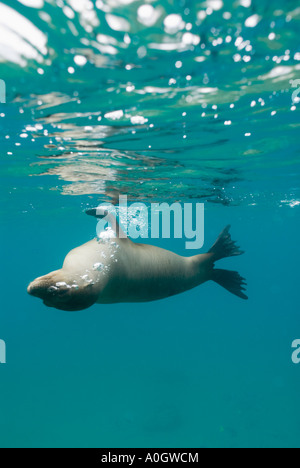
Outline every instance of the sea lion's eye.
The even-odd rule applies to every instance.
[[[59,296],[63,296],[72,288],[68,287],[62,287],[64,288],[59,288],[58,293]]]

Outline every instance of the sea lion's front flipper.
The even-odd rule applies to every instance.
[[[112,228],[116,233],[116,237],[119,239],[128,239],[128,237],[124,232],[119,224],[119,223],[116,217],[112,214],[104,207],[99,207],[86,210],[86,214],[90,216],[92,216],[100,220],[105,219],[110,224]]]

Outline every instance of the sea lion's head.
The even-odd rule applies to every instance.
[[[46,306],[66,311],[78,311],[86,309],[93,305],[97,299],[97,295],[93,290],[91,285],[80,286],[74,282],[69,282],[62,270],[59,270],[34,280],[28,287],[27,291],[32,296],[42,299]]]

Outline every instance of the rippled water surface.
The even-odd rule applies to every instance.
[[[291,342],[299,337],[298,296],[300,173],[299,157],[300,13],[299,0],[162,0],[12,0],[0,2],[0,78],[6,82],[6,104],[0,104],[1,214],[2,271],[4,296],[0,314],[0,338],[7,341],[8,365],[0,367],[1,389],[0,445],[7,446],[194,446],[299,446],[299,369],[291,363]],[[161,303],[143,306],[95,307],[88,312],[72,315],[50,311],[26,296],[26,284],[36,276],[59,267],[66,252],[90,239],[95,233],[94,223],[82,211],[103,201],[115,201],[120,193],[135,201],[202,201],[206,209],[206,249],[228,221],[248,255],[236,265],[248,278],[250,300],[245,306],[213,285]],[[183,242],[164,242],[159,245],[186,255]]]
[[[12,160],[24,175],[52,176],[49,183],[63,194],[74,195],[111,196],[112,189],[129,195],[134,199],[144,199],[145,193],[158,200],[195,198],[228,204],[267,202],[271,191],[275,204],[296,202],[299,195],[299,158],[297,140],[299,129],[299,111],[292,101],[292,81],[300,77],[299,29],[300,11],[297,1],[248,1],[224,2],[220,0],[166,2],[112,1],[33,1],[26,0],[0,3],[1,31],[0,41],[1,75],[7,81],[9,101],[14,103],[3,111],[1,139],[5,171],[10,171]],[[35,179],[36,186],[43,185],[43,180]]]

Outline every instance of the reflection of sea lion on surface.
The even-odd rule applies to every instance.
[[[215,262],[223,258],[240,255],[243,253],[233,242],[229,233],[229,226],[224,230],[208,253],[189,257],[181,257],[172,252],[149,245],[134,243],[124,235],[119,225],[111,215],[111,224],[117,226],[116,233],[110,228],[101,234],[99,239],[95,239],[71,251],[67,256],[61,269],[35,280],[28,288],[28,293],[42,299],[47,306],[68,311],[74,311],[86,309],[96,303],[103,304],[141,302],[150,302],[170,297],[192,289],[210,280],[214,281],[235,295],[243,299],[247,299],[245,293],[245,280],[236,272],[226,270],[214,269]],[[96,210],[92,210],[89,214],[96,215]]]

